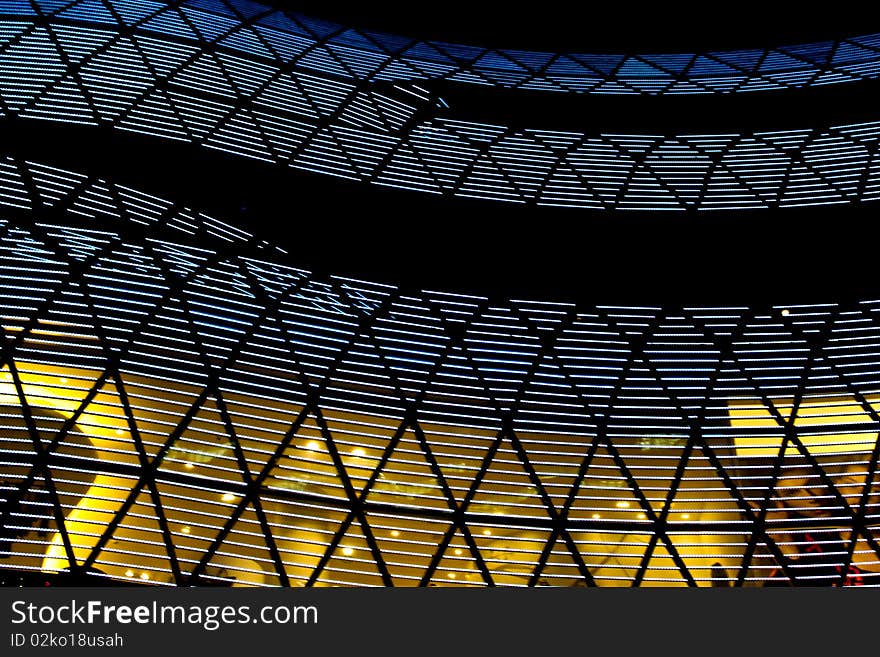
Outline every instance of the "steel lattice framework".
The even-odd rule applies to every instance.
[[[3,408],[0,567],[49,571],[96,569],[113,579],[177,584],[214,581],[271,585],[514,585],[830,583],[877,583],[880,494],[876,480],[880,424],[880,301],[763,307],[616,307],[495,299],[399,288],[335,277],[322,279],[292,266],[284,251],[212,218],[107,180],[9,156],[0,161],[3,213],[0,274],[4,334],[0,391]]]
[[[880,34],[861,35],[850,38],[761,49],[665,54],[614,54],[558,53],[497,49],[421,40],[350,27],[289,12],[247,0],[20,0],[3,0],[0,9],[9,16],[51,16],[48,34],[65,42],[83,21],[136,36],[159,35],[178,44],[242,54],[276,67],[289,66],[338,79],[403,82],[445,79],[464,84],[558,92],[624,95],[709,94],[792,89],[873,79],[880,75]]]
[[[89,125],[104,125],[356,181],[437,194],[551,206],[632,210],[738,210],[854,203],[878,198],[878,121],[739,133],[697,134],[611,134],[593,126],[575,132],[460,120],[437,93],[421,86],[425,78],[444,77],[453,82],[614,92],[677,93],[797,87],[876,77],[879,36],[772,50],[659,57],[629,57],[601,65],[599,56],[546,56],[490,51],[423,43],[358,32],[276,11],[250,2],[149,2],[134,0],[64,2],[58,1],[0,3],[0,115]],[[559,66],[573,68],[570,74],[553,73]]]

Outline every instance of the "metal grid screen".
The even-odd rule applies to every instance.
[[[541,125],[520,127],[462,119],[437,94],[422,86],[427,78],[442,77],[453,83],[649,94],[781,89],[877,77],[879,36],[769,50],[630,58],[486,51],[357,32],[243,1],[151,2],[132,0],[64,2],[0,1],[0,116],[102,126],[173,140],[339,178],[426,193],[548,206],[626,210],[731,210],[849,204],[878,198],[878,121],[815,126],[793,125],[784,130],[682,134],[616,134],[593,125],[582,131],[564,131]]]
[[[282,250],[197,212],[107,181],[41,163],[8,157],[0,160],[0,292],[3,332],[0,447],[0,569],[91,572],[118,581],[176,584],[327,585],[652,585],[877,584],[880,492],[876,480],[880,418],[880,301],[763,307],[596,307],[408,291],[369,282],[319,277],[289,266]]]
[[[683,53],[632,54],[586,53],[559,53],[483,48],[470,45],[435,42],[358,29],[245,0],[5,0],[0,3],[2,14],[18,17],[51,17],[48,31],[30,30],[35,35],[49,35],[65,42],[79,32],[75,27],[89,22],[107,34],[120,28],[138,40],[151,34],[182,46],[211,47],[223,52],[238,53],[274,66],[290,65],[303,70],[340,79],[403,82],[443,79],[462,84],[541,91],[611,95],[678,95],[711,94],[790,89],[852,82],[880,77],[880,34],[875,33],[819,42],[784,45],[772,48]]]

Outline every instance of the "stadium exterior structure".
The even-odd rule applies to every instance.
[[[88,576],[101,583],[268,585],[877,585],[880,562],[877,471],[880,399],[877,296],[834,295],[790,303],[587,302],[519,297],[444,291],[311,270],[288,240],[115,179],[67,164],[77,153],[49,157],[25,141],[0,159],[0,270],[4,340],[0,373],[0,570],[6,583]],[[245,2],[86,2],[3,2],[0,85],[5,125],[137,135],[264,164],[457,199],[474,196],[506,212],[507,203],[577,206],[617,217],[620,209],[756,213],[769,222],[809,205],[854,213],[876,196],[877,121],[831,122],[788,128],[659,135],[494,125],[459,118],[433,80],[582,97],[605,95],[728,97],[757,88],[783,96],[814,85],[829,93],[873,76],[878,56],[874,36],[768,50],[757,56],[744,52],[622,57],[612,65],[597,56],[488,51],[359,32]]]

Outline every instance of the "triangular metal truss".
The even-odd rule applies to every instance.
[[[97,125],[183,142],[301,170],[401,189],[528,204],[601,209],[697,211],[849,204],[878,198],[878,121],[769,132],[650,136],[600,133],[602,126],[586,126],[578,132],[562,132],[537,125],[526,128],[459,121],[426,81],[439,77],[466,84],[631,94],[704,93],[780,89],[876,77],[880,72],[880,38],[873,36],[763,51],[644,56],[571,55],[567,57],[411,42],[308,19],[241,0],[143,3],[126,0],[65,2],[8,4],[0,19],[0,116]]]
[[[570,93],[665,94],[706,94],[825,85],[875,78],[880,74],[880,36],[872,34],[836,40],[759,49],[689,53],[615,55],[574,53],[568,54],[486,48],[421,40],[352,28],[245,0],[169,0],[147,3],[130,0],[36,0],[26,3],[8,3],[3,12],[10,16],[42,16],[61,26],[88,23],[104,26],[119,26],[138,35],[159,35],[166,39],[212,46],[277,64],[294,65],[305,70],[357,80],[417,81],[447,79],[466,84]],[[17,38],[11,28],[6,39]]]
[[[880,301],[727,308],[616,307],[492,300],[316,275],[291,266],[285,253],[228,224],[108,180],[14,157],[0,160],[0,295],[4,336],[0,365],[0,569],[97,572],[113,579],[171,584],[246,583],[257,585],[707,585],[880,583],[878,459]]]

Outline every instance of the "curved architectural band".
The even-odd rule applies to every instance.
[[[62,43],[75,36],[84,23],[100,26],[105,31],[125,30],[138,42],[151,40],[150,36],[172,41],[184,50],[194,47],[242,55],[276,68],[294,68],[324,77],[354,81],[424,82],[441,79],[469,85],[597,95],[686,95],[793,89],[874,79],[880,76],[880,34],[867,34],[849,38],[760,49],[664,54],[618,54],[556,53],[487,48],[415,39],[353,28],[289,12],[249,0],[10,0],[0,3],[1,14],[17,17],[49,16],[49,29],[33,29],[8,21],[4,26],[13,39],[17,28],[26,29],[34,37],[47,36]]]
[[[345,49],[332,43],[350,33],[301,20],[295,25],[310,26],[311,36],[276,27],[279,22],[295,23],[279,12],[259,13],[254,3],[232,2],[235,12],[212,0],[209,13],[206,2],[169,3],[85,0],[74,4],[45,3],[46,20],[31,15],[30,5],[10,4],[0,27],[0,116],[93,125],[111,125],[121,130],[190,143],[301,170],[390,187],[446,195],[540,205],[598,209],[704,211],[836,205],[875,200],[878,194],[878,121],[873,121],[765,131],[719,131],[705,134],[618,134],[591,125],[575,131],[483,123],[458,118],[439,96],[415,83],[390,83],[377,74],[349,75],[317,60],[337,61]],[[253,44],[301,53],[274,57],[259,56]],[[181,40],[178,30],[206,31],[211,24],[215,31]],[[382,66],[391,72],[403,69],[386,57]]]
[[[579,585],[880,584],[880,488],[876,479],[880,428],[880,301],[763,307],[600,307],[410,291],[368,282],[320,277],[290,266],[285,252],[210,217],[124,186],[44,164],[6,156],[0,163],[3,212],[0,271],[4,337],[0,389],[4,415],[0,438],[0,568],[97,572],[114,580],[271,585]]]

